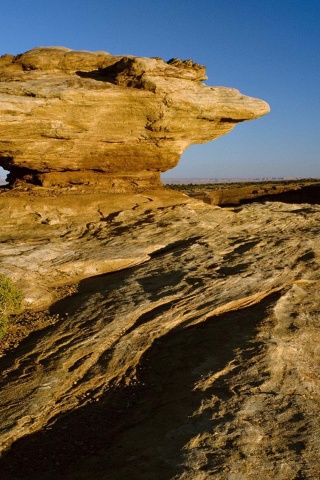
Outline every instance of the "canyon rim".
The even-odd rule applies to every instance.
[[[1,189],[1,272],[11,278],[24,294],[26,316],[45,311],[47,320],[2,356],[0,431],[2,455],[0,465],[2,479],[185,479],[290,479],[319,477],[319,301],[319,203],[273,201],[221,208],[161,187],[160,173],[174,167],[188,145],[210,141],[231,131],[237,123],[258,118],[270,111],[266,102],[243,95],[235,89],[204,86],[205,68],[189,60],[113,56],[105,52],[81,52],[59,47],[41,47],[17,56],[5,55],[0,58],[0,165],[9,171],[9,186]]]

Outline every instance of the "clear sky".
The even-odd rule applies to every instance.
[[[166,60],[175,57],[192,60],[207,66],[208,84],[235,87],[245,94],[266,100],[271,105],[271,113],[261,119],[239,125],[228,135],[208,144],[190,147],[183,155],[178,167],[166,173],[165,177],[320,177],[320,136],[319,132],[320,92],[320,0],[314,0],[85,0],[1,0],[0,56],[5,53],[18,54],[38,46],[65,46],[73,49],[102,50],[115,54],[131,54],[139,56],[159,56]]]

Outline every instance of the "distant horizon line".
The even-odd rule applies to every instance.
[[[165,177],[160,180],[165,184],[186,184],[227,183],[255,182],[274,181],[281,181],[314,180],[320,180],[320,177],[288,176],[282,176],[278,177]],[[0,175],[0,185],[5,185],[9,183],[5,180],[7,175]]]
[[[259,177],[166,177],[162,178],[162,183],[176,183],[180,182],[195,183],[193,182],[202,183],[220,183],[221,181],[226,182],[230,182],[263,181],[282,181],[305,180],[319,180],[319,177],[290,176],[268,177],[267,176],[263,177]]]

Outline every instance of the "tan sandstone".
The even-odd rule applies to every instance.
[[[206,79],[205,68],[189,60],[183,61],[175,59],[165,62],[158,58],[142,58],[130,56],[114,56],[105,52],[81,52],[59,47],[46,48],[41,47],[17,56],[5,55],[0,58],[0,165],[10,171],[9,180],[11,184],[21,181],[45,186],[98,185],[109,191],[115,192],[153,188],[160,185],[160,173],[172,168],[177,164],[181,154],[191,144],[207,142],[227,133],[239,122],[255,119],[269,112],[269,107],[264,101],[244,96],[234,88],[208,87],[201,82]]]
[[[1,361],[0,402],[0,449],[9,452],[0,459],[1,478],[87,480],[157,479],[255,479],[262,475],[271,480],[315,479],[319,472],[319,370],[320,352],[319,310],[320,206],[307,204],[257,203],[224,209],[180,196],[165,198],[151,191],[146,197],[136,195],[134,204],[110,215],[100,199],[91,221],[87,222],[88,210],[84,210],[84,224],[78,215],[73,224],[62,211],[56,236],[50,222],[57,221],[48,210],[47,217],[34,216],[33,224],[49,234],[39,239],[11,240],[2,245],[2,261],[17,277],[29,279],[32,299],[40,302],[53,284],[83,276],[76,293],[53,304],[49,313],[59,317],[31,336]],[[98,276],[104,269],[109,269],[109,275]]]
[[[159,183],[159,172],[172,167],[189,144],[211,140],[227,132],[239,121],[256,118],[269,110],[264,102],[246,97],[231,89],[205,87],[203,67],[188,62],[113,56],[103,52],[75,52],[67,49],[47,48],[1,58],[0,135],[1,164],[10,170],[11,189],[0,189],[1,272],[11,277],[25,294],[25,307],[49,308],[41,330],[29,326],[30,336],[1,358],[0,395],[0,468],[2,480],[92,480],[169,480],[257,480],[319,479],[320,334],[319,323],[319,201],[298,203],[266,202],[226,208],[210,205],[177,192],[151,188]],[[12,319],[8,337],[19,327],[17,319]],[[20,316],[20,326],[27,322],[31,311]]]

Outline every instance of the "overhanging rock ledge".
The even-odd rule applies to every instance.
[[[207,78],[204,67],[190,60],[184,61],[173,59],[166,62],[158,58],[143,58],[131,56],[114,56],[105,52],[74,51],[63,47],[39,47],[17,56],[3,55],[0,59],[0,165],[9,171],[8,180],[11,185],[32,184],[47,187],[93,186],[111,192],[142,191],[160,186],[160,173],[172,168],[178,163],[180,156],[188,146],[213,140],[227,133],[239,122],[255,119],[269,112],[269,105],[261,100],[244,96],[237,89],[220,87],[208,87],[201,82]]]

